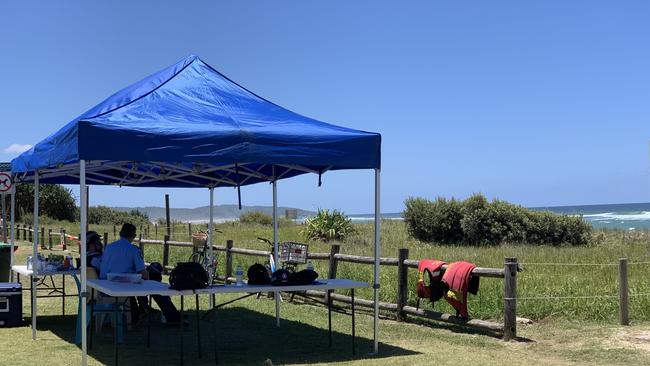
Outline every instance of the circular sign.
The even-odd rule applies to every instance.
[[[0,172],[0,193],[4,193],[10,191],[12,187],[12,182],[11,177],[8,173]]]

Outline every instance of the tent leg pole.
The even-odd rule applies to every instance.
[[[210,198],[209,199],[210,203],[209,214],[209,230],[208,228],[209,233],[208,237],[209,243],[209,263],[214,263],[214,253],[213,248],[214,242],[213,238],[214,234],[214,188],[210,186],[209,190],[209,194]],[[215,306],[214,301],[214,297],[209,295],[209,302],[211,310]],[[214,271],[211,271],[208,275],[209,280],[211,286],[213,279]]]
[[[277,271],[279,262],[278,259],[278,230],[277,207],[277,182],[275,179],[275,167],[274,170],[274,179],[272,183],[273,191],[273,236],[274,260],[276,267]],[[274,294],[276,313],[276,326],[280,328],[280,293],[276,291]]]
[[[34,199],[33,222],[33,249],[32,253],[33,257],[32,263],[33,275],[29,277],[32,282],[31,285],[33,289],[32,294],[32,337],[34,341],[37,336],[37,288],[36,288],[38,281],[37,275],[38,269],[38,246],[39,224],[39,175],[38,171],[35,171],[34,182]]]
[[[380,169],[375,169],[375,212],[374,229],[375,233],[374,268],[374,309],[373,332],[374,343],[373,352],[374,354],[378,354],[378,349],[379,343],[378,339],[379,333],[379,287],[380,253],[381,249],[380,240],[380,229],[381,225],[380,216]]]
[[[86,236],[88,199],[86,181],[86,160],[80,160],[80,195],[81,199],[80,206],[80,223],[81,235],[80,239],[81,285],[81,297],[80,299],[85,305],[87,296],[87,262],[86,255],[87,247]],[[81,306],[81,319],[82,353],[81,366],[87,366],[87,333],[88,327],[84,326],[87,324],[87,306]],[[117,328],[118,324],[116,322],[115,327]]]
[[[11,249],[10,256],[10,282],[11,280],[13,283],[14,275],[12,268],[15,262],[14,248],[15,244],[15,210],[16,198],[15,200],[16,192],[16,188],[14,185],[13,190],[11,196],[11,200],[10,217],[11,215],[10,240]]]

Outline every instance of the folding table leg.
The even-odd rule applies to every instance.
[[[118,301],[118,297],[115,297],[114,307],[113,311],[114,317],[114,365],[117,366],[118,364],[118,325],[119,327],[118,320],[118,308],[119,304]]]
[[[62,316],[65,316],[65,299],[66,295],[65,286],[65,274],[63,274],[62,277]]]
[[[328,308],[328,327],[329,345],[330,349],[332,346],[332,327],[331,316],[332,300],[331,298],[332,290],[328,290],[327,292],[328,298],[327,302]]]
[[[180,306],[180,359],[180,365],[183,366],[184,350],[183,330],[184,326],[184,297],[180,296],[181,305]]]
[[[88,348],[92,350],[93,343],[92,339],[93,341],[94,326],[96,322],[94,318],[94,289],[90,289],[90,309],[89,314],[90,318],[89,319],[90,321],[88,322],[90,326],[87,330],[88,344]],[[84,302],[84,298],[80,297],[80,301]],[[81,306],[86,306],[88,305],[82,303]],[[81,325],[86,327],[86,324]]]
[[[213,306],[212,311],[213,315],[213,342],[215,358],[215,364],[218,365],[219,361],[218,357],[217,332],[217,312],[216,297],[217,296],[213,297]]]
[[[36,283],[36,279],[33,279],[35,278],[31,276],[29,277],[30,283],[30,318],[33,318],[34,316],[34,298],[33,294],[34,290],[34,287]]]
[[[199,299],[199,295],[195,293],[196,309],[196,318],[197,334],[197,338],[198,358],[200,359],[202,358],[201,341],[201,331],[200,316]]]
[[[150,348],[151,330],[151,317],[150,313],[147,317],[147,348]],[[149,308],[151,303],[152,305],[152,300],[151,296],[148,297],[147,305]]]
[[[355,333],[355,298],[354,289],[351,289],[351,297],[352,327],[352,355],[356,355]]]

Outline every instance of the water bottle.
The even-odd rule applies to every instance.
[[[236,268],[236,286],[243,286],[243,269],[241,265],[239,263]]]
[[[313,271],[314,269],[313,263],[310,260],[307,264],[307,270],[309,271]]]

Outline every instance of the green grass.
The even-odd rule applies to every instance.
[[[569,319],[590,320],[613,323],[618,318],[618,301],[616,297],[595,299],[524,299],[531,297],[572,297],[602,295],[617,296],[617,266],[554,266],[534,265],[525,263],[591,263],[616,264],[619,257],[627,257],[632,262],[650,261],[650,240],[647,232],[597,231],[590,244],[583,246],[506,245],[491,247],[456,246],[421,243],[408,236],[404,224],[399,221],[383,221],[382,226],[382,257],[397,257],[399,248],[408,248],[410,259],[437,258],[447,261],[468,260],[482,267],[502,268],[505,257],[517,257],[524,270],[518,275],[518,315],[537,320],[549,317]],[[502,319],[503,285],[500,279],[483,278],[478,296],[470,296],[470,314],[477,318],[498,320]],[[650,265],[629,265],[630,312],[632,321],[650,321],[650,296],[634,296],[650,292]],[[234,246],[255,249],[267,249],[266,245],[256,240],[258,236],[272,238],[272,227],[232,222],[216,225],[223,233],[216,236],[216,244],[224,245],[227,239],[234,240]],[[372,224],[357,225],[358,233],[341,243],[341,253],[373,256]],[[380,301],[395,302],[397,288],[396,267],[382,266]],[[372,266],[359,264],[339,263],[338,276],[366,281],[372,281]],[[300,234],[301,226],[284,223],[280,228],[280,241],[304,241]],[[170,264],[189,260],[190,248],[170,247]],[[162,261],[162,245],[145,245],[145,257],[147,261]],[[188,224],[176,224],[173,228],[173,240],[189,241]],[[256,262],[264,262],[265,258],[234,255],[234,266],[239,263],[245,268]],[[417,273],[412,268],[409,272],[409,303],[414,306],[416,301],[415,288]],[[330,244],[309,240],[310,252],[330,252]],[[327,273],[327,261],[314,261],[315,269],[324,277]],[[113,226],[90,226],[91,231],[108,232],[112,241]],[[436,308],[448,312],[453,311],[445,302],[436,303]],[[219,273],[223,275],[224,254],[219,253]],[[358,293],[360,297],[371,298],[371,290],[365,290]],[[77,233],[76,225],[66,223],[68,232]],[[159,226],[157,239],[162,238],[164,229]],[[154,225],[149,230],[150,238],[154,238]],[[193,225],[193,231],[206,226]],[[61,223],[54,223],[50,227],[60,227]]]
[[[218,336],[221,365],[260,365],[268,358],[276,364],[299,365],[307,364],[374,365],[378,364],[405,365],[456,365],[463,363],[474,365],[501,365],[505,363],[526,364],[528,359],[546,365],[575,365],[650,364],[650,352],[622,335],[646,332],[650,335],[650,322],[634,315],[633,327],[619,327],[612,321],[577,320],[559,315],[539,321],[533,326],[519,326],[520,342],[504,342],[496,337],[455,326],[416,319],[409,323],[399,323],[385,317],[381,322],[381,355],[372,358],[366,354],[372,343],[372,316],[361,308],[357,312],[358,357],[352,357],[350,350],[350,316],[333,313],[334,346],[331,351],[327,346],[327,313],[325,308],[307,302],[283,303],[282,308],[282,328],[274,327],[274,302],[266,298],[250,298],[227,306],[218,313]],[[31,342],[31,331],[28,325],[17,328],[0,328],[1,365],[67,365],[80,363],[80,350],[73,343],[77,301],[72,297],[67,305],[65,318],[60,315],[60,299],[39,299],[39,340]],[[145,328],[137,325],[126,333],[126,344],[120,347],[121,365],[176,365],[178,360],[179,330],[157,326],[153,327],[152,347],[149,351],[143,346],[146,338]],[[615,260],[619,254],[643,253],[642,244],[628,242],[620,249],[629,251],[625,253],[611,248],[609,256],[600,245],[590,248],[527,248],[536,255],[530,257],[537,261],[553,259],[543,253],[556,251],[556,261],[580,260],[584,262],[598,258],[605,261]],[[204,359],[197,360],[194,318],[191,318],[190,330],[185,334],[186,364],[197,365],[213,364],[211,344],[212,323],[202,324]],[[221,226],[224,231],[223,239],[229,237],[235,239],[235,245],[262,248],[262,244],[253,241],[256,234],[267,235],[271,230],[263,227],[239,227],[235,224]],[[95,346],[90,352],[90,365],[112,364],[112,330],[107,325],[95,339]],[[482,260],[490,258],[497,264],[504,253],[524,254],[518,248],[500,247],[496,248],[473,248],[477,251],[471,259],[484,266]],[[472,255],[472,248],[419,247],[410,242],[411,253],[438,254]],[[355,244],[344,244],[344,252],[368,255],[367,242]],[[341,275],[367,276],[361,265],[343,265]],[[30,250],[29,244],[22,241],[18,261],[23,261]],[[151,245],[146,255],[148,260],[155,260],[160,253]],[[185,304],[189,314],[194,315],[194,299],[186,298]],[[492,283],[500,289],[500,280],[485,279],[483,291]],[[313,243],[312,250],[326,251],[327,244]],[[22,302],[25,314],[29,312],[29,299],[26,293]],[[173,253],[180,261],[187,254],[180,250]],[[401,246],[396,245],[383,252],[387,256]],[[533,270],[522,272],[520,285],[525,285],[525,276]],[[201,298],[201,309],[207,309],[207,298]],[[284,228],[282,238],[289,233],[297,228]],[[382,274],[388,278],[395,268],[391,267]],[[387,222],[385,230],[400,229]],[[386,234],[386,246],[391,235],[399,236],[393,231]],[[217,302],[227,301],[232,296],[222,296]],[[580,257],[589,252],[597,253],[590,257]],[[68,288],[74,288],[74,282],[69,279]],[[390,293],[386,287],[382,293]]]

